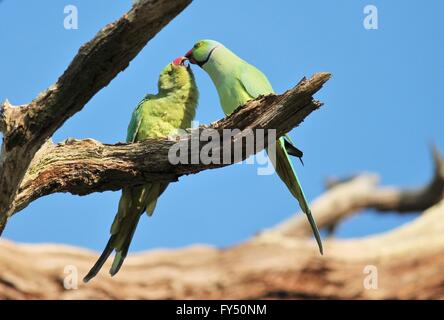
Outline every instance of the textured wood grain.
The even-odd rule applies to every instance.
[[[313,100],[312,96],[331,76],[327,73],[319,73],[307,80],[303,80],[294,88],[281,95],[272,95],[252,101],[238,108],[233,114],[208,126],[204,126],[182,137],[180,141],[164,139],[152,139],[138,143],[128,144],[106,145],[92,139],[82,140],[71,139],[61,144],[46,143],[36,155],[21,185],[17,196],[13,204],[13,212],[19,211],[32,201],[40,197],[57,192],[68,192],[79,195],[108,190],[116,190],[128,185],[137,185],[152,181],[175,181],[182,175],[195,173],[228,165],[244,159],[250,155],[247,151],[247,140],[242,138],[250,134],[256,137],[256,129],[276,129],[276,136],[280,136],[302,122],[307,115],[321,106],[320,102]],[[173,145],[179,143],[186,145],[186,159],[190,159],[197,152],[199,157],[200,151],[210,142],[201,140],[197,149],[190,148],[194,145],[193,139],[199,140],[202,130],[213,130],[221,137],[226,129],[238,129],[233,135],[229,135],[225,145],[222,140],[218,146],[220,157],[219,161],[207,164],[200,161],[184,163],[172,164],[168,156],[170,150]],[[227,147],[233,156],[237,148],[242,149],[237,153],[243,156],[238,159],[231,158],[224,162],[223,155]],[[253,153],[261,151],[267,144],[266,137],[262,148],[254,148]],[[264,138],[268,131],[263,130]]]
[[[0,236],[8,216],[15,211],[13,203],[18,189],[35,154],[52,134],[68,119],[83,108],[88,101],[101,89],[107,85],[118,73],[124,70],[145,45],[152,38],[170,21],[189,4],[192,0],[145,0],[139,2],[128,12],[119,19],[100,30],[92,40],[82,46],[66,70],[56,83],[43,92],[31,102],[26,105],[14,107],[7,101],[0,106],[0,128],[3,134],[3,141],[0,160]]]

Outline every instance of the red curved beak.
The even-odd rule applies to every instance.
[[[173,60],[172,64],[175,65],[183,65],[186,60],[189,60],[186,57],[182,56],[179,57]]]
[[[193,57],[193,51],[192,49],[188,51],[185,55],[185,56],[189,61],[190,63],[195,64],[197,63],[195,59]]]

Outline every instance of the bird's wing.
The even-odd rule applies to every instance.
[[[303,159],[302,161],[303,153],[303,152],[295,146],[288,134],[285,134],[283,137],[284,141],[284,145],[287,152],[290,155],[297,157],[301,162],[303,165]]]
[[[241,84],[248,94],[254,99],[261,95],[266,95],[274,92],[272,87],[270,83],[264,74],[259,70],[255,67],[246,63],[240,70],[238,78]]]
[[[142,105],[142,101],[133,112],[132,115],[130,122],[128,126],[127,134],[127,138],[126,141],[129,142],[135,142],[136,140],[137,134],[139,130],[141,123],[143,119],[142,113],[140,111],[140,106]]]
[[[133,142],[138,141],[137,137],[141,124],[143,120],[143,111],[142,109],[145,104],[151,102],[155,96],[153,95],[146,95],[139,103],[133,112],[132,115],[127,131],[127,137],[126,141],[129,142]]]

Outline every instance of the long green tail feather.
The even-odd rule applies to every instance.
[[[302,211],[306,214],[312,230],[318,245],[320,253],[323,254],[323,247],[321,238],[316,223],[312,214],[298,178],[288,154],[285,145],[285,141],[283,136],[276,141],[276,157],[274,160],[272,155],[270,157],[275,167],[277,173],[281,179],[286,185],[289,190],[292,194],[298,201]]]
[[[111,276],[114,276],[120,269],[126,257],[126,255],[122,255],[124,254],[120,251],[116,253],[114,260],[109,272]]]
[[[127,255],[131,241],[134,235],[139,219],[142,214],[142,212],[137,219],[131,226],[130,232],[126,233],[125,235],[125,239],[122,246],[118,249],[116,249],[116,254],[112,265],[109,272],[111,276],[114,276],[120,269]]]
[[[122,195],[119,202],[118,211],[116,215],[110,231],[111,235],[109,240],[103,252],[95,264],[84,278],[84,283],[95,277],[113,251],[117,252],[110,270],[110,274],[115,275],[120,269],[126,257],[134,234],[138,223],[141,216],[147,208],[153,212],[160,192],[166,189],[166,185],[158,186],[159,182],[138,187],[126,188],[122,189]]]

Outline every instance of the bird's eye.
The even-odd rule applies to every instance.
[[[201,43],[199,42],[194,45],[194,49],[196,49],[200,47],[201,45]]]

